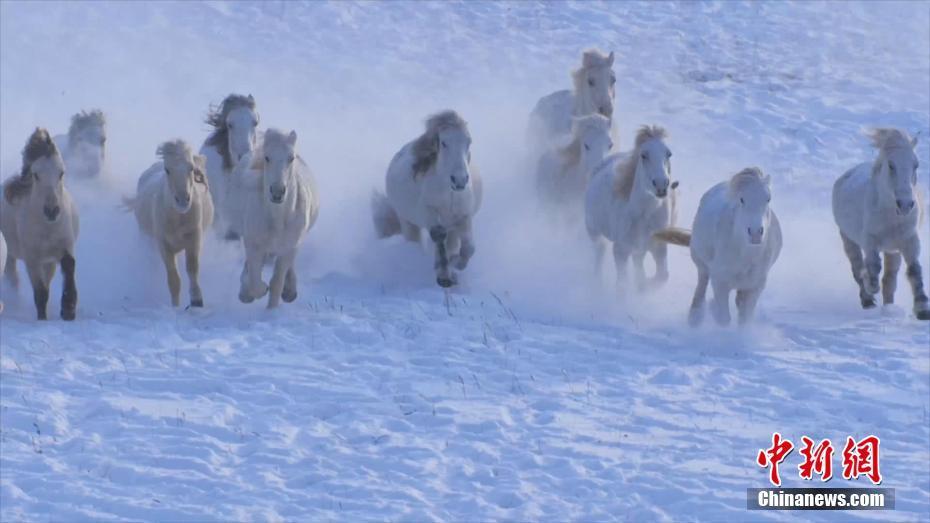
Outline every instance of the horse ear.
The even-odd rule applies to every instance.
[[[916,146],[918,142],[918,138],[920,134],[920,131],[918,131],[913,137],[911,141],[911,144],[912,148],[916,147]]]
[[[202,172],[206,170],[206,160],[205,156],[197,154],[193,156],[193,160],[194,166]]]
[[[287,141],[288,144],[293,147],[296,143],[297,137],[296,131],[292,130],[288,136]]]
[[[767,174],[763,176],[762,181],[764,182],[766,186],[770,187],[771,185],[771,176]]]
[[[248,95],[248,99],[250,102],[254,102],[254,98],[252,94],[251,93]]]
[[[608,66],[612,66],[614,63],[614,57],[615,59],[614,51],[611,51],[608,56]]]
[[[673,183],[672,181],[671,188],[676,190],[679,185],[679,181],[674,181]]]

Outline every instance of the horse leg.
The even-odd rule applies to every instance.
[[[445,228],[441,226],[435,226],[430,229],[430,236],[436,246],[436,253],[435,268],[437,276],[437,282],[441,287],[446,288],[450,287],[456,283],[453,275],[449,269],[449,262],[445,242],[447,236],[447,232]]]
[[[656,265],[656,271],[654,281],[659,285],[664,284],[669,279],[668,262],[667,254],[668,252],[668,247],[665,242],[653,241],[651,243],[650,250]]]
[[[761,285],[759,288],[738,290],[736,296],[736,304],[738,312],[738,320],[740,325],[745,325],[753,319],[755,309],[762,290]]]
[[[49,296],[49,290],[48,285],[44,282],[43,268],[39,262],[27,262],[26,267],[29,278],[33,288],[34,301],[37,313],[37,320],[47,320],[47,304]]]
[[[630,256],[630,249],[619,242],[613,242],[613,253],[617,276],[617,284],[618,290],[622,291],[626,287],[628,279],[628,272],[627,270],[628,260]]]
[[[729,325],[731,318],[729,308],[729,295],[732,288],[716,280],[712,284],[714,295],[711,308],[714,318],[720,327]]]
[[[12,252],[8,250],[6,258],[5,270],[4,270],[6,278],[14,289],[18,288],[19,280],[17,265],[17,259],[13,256]]]
[[[472,234],[471,218],[467,218],[463,224],[459,234],[461,242],[457,257],[454,262],[455,269],[464,270],[473,255],[475,251],[475,247]]]
[[[920,250],[919,239],[915,233],[907,242],[902,252],[907,268],[906,275],[911,286],[914,300],[913,311],[916,317],[921,320],[930,320],[930,304],[928,304],[928,297],[923,288],[922,273],[922,268],[919,262]]]
[[[190,241],[185,250],[185,264],[189,282],[190,307],[203,307],[204,305],[201,287],[199,284],[199,258],[202,242],[199,236]]]
[[[698,279],[688,317],[689,325],[693,327],[700,325],[703,320],[705,303],[706,303],[706,292],[709,281],[709,269],[702,263],[696,262],[698,273]]]
[[[862,307],[865,309],[871,308],[875,306],[875,299],[865,290],[863,278],[864,270],[864,262],[861,248],[854,242],[841,232],[840,235],[842,240],[845,253],[850,262],[852,274],[860,290],[859,294]]]
[[[264,261],[264,253],[260,248],[246,246],[246,258],[240,280],[241,283],[239,297],[240,301],[244,303],[249,303],[264,296],[268,290],[268,286],[261,280]]]
[[[401,221],[401,230],[402,234],[406,240],[419,244],[421,241],[421,229],[419,226],[407,221]]]
[[[894,303],[894,295],[896,290],[898,273],[902,262],[902,254],[889,252],[884,254],[884,265],[885,263],[884,273],[881,281],[883,300],[883,305],[888,305]]]
[[[635,251],[631,256],[633,261],[634,271],[634,276],[637,290],[641,292],[646,289],[646,279],[644,263],[645,255],[645,251]]]
[[[272,309],[278,307],[280,303],[287,273],[292,267],[296,255],[296,251],[292,251],[280,255],[276,258],[272,277],[270,282],[267,308]]]
[[[179,307],[179,296],[181,283],[176,261],[176,255],[163,240],[160,244],[160,251],[166,271],[167,281],[171,298],[172,307]]]
[[[76,261],[72,254],[66,253],[60,260],[61,269],[64,280],[61,302],[61,318],[66,321],[71,321],[75,319],[76,315],[76,308],[78,296],[75,278]]]
[[[598,278],[601,274],[603,269],[603,261],[607,247],[605,238],[600,237],[592,238],[595,254],[595,273]]]
[[[864,258],[864,265],[862,278],[864,291],[874,300],[874,295],[878,293],[880,289],[879,282],[879,277],[882,269],[881,258],[881,253],[872,245],[867,244],[863,246]]]
[[[298,294],[297,289],[297,279],[296,272],[292,263],[292,265],[288,270],[285,276],[284,286],[282,292],[282,300],[286,303],[290,303],[296,300]]]

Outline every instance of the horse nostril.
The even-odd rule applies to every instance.
[[[760,235],[764,234],[764,227],[760,227],[759,229],[759,233]]]

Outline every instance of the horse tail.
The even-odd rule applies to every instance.
[[[371,201],[374,225],[376,234],[380,238],[385,238],[401,233],[401,222],[396,212],[390,204],[385,194],[377,190],[372,193]]]
[[[661,229],[653,234],[653,238],[659,241],[675,245],[684,246],[689,246],[691,242],[691,238],[692,234],[690,230],[674,227],[670,227]]]

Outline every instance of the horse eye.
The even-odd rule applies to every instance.
[[[646,152],[643,152],[641,155],[641,159],[646,160],[648,157]]]
[[[744,199],[745,198],[740,198],[740,204],[743,205],[745,204]]]
[[[252,122],[252,126],[255,127],[257,126],[258,122],[257,120],[253,120]]]
[[[584,146],[585,150],[587,151],[591,150],[590,149],[589,145],[585,143]]]
[[[594,79],[588,79],[588,84],[590,87],[594,87],[595,86],[595,82]]]
[[[614,146],[614,144],[611,140],[608,145],[608,148],[609,150],[613,148]]]
[[[611,85],[615,85],[616,83],[616,79],[613,75],[611,78]]]
[[[65,171],[63,170],[61,170],[59,176],[60,178],[64,178],[63,177],[65,173]]]
[[[894,164],[893,164],[889,162],[889,171],[892,173],[896,170]]]
[[[447,145],[444,141],[440,141],[441,145],[441,147],[446,148],[447,146]]]
[[[230,129],[234,128],[234,124],[233,122],[229,122],[228,124],[228,128]]]
[[[672,154],[669,150],[669,152],[667,152],[667,158],[669,158],[669,160],[672,156]]]
[[[269,156],[265,156],[265,161],[266,163],[270,163],[270,158]]]
[[[100,144],[101,146],[105,145],[106,141],[106,138],[101,138],[100,140]]]
[[[295,156],[294,155],[290,155],[288,159],[288,162],[291,163],[295,160]]]

